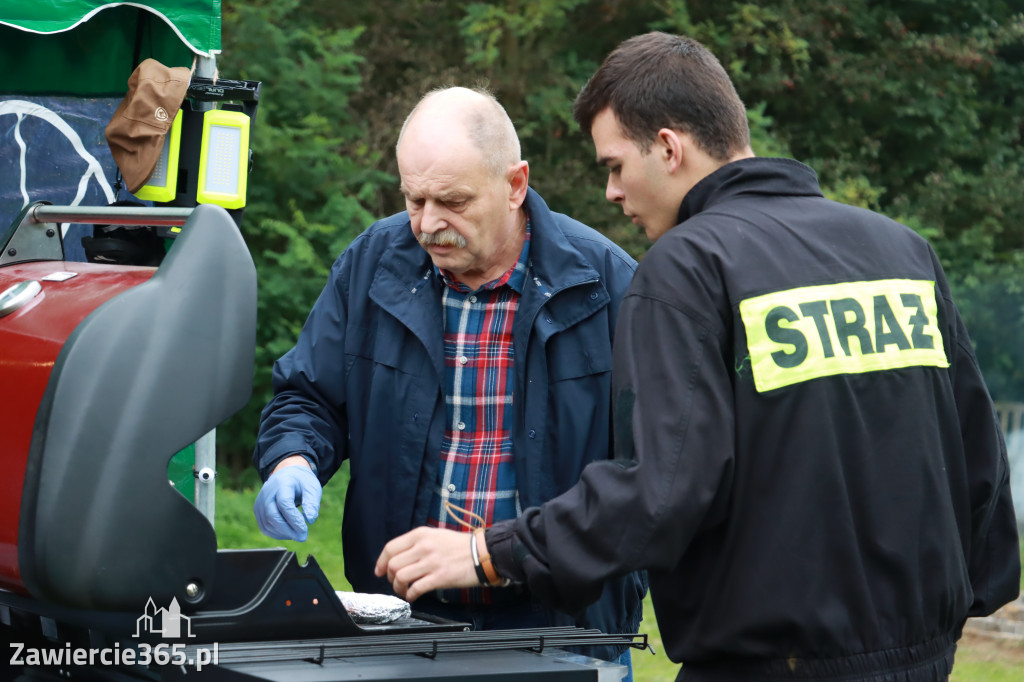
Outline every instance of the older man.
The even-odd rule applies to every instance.
[[[342,253],[294,348],[276,363],[273,376],[275,395],[263,413],[254,462],[266,481],[254,505],[261,530],[272,537],[303,540],[318,511],[321,488],[347,457],[351,470],[343,529],[346,576],[358,592],[390,592],[389,582],[374,576],[374,562],[388,539],[421,525],[463,531],[517,517],[524,508],[542,503],[572,487],[586,463],[610,457],[611,342],[619,303],[631,279],[636,262],[599,233],[550,209],[528,185],[529,164],[521,159],[516,131],[503,108],[488,93],[453,87],[428,94],[407,117],[396,149],[406,211],[373,224]],[[637,632],[647,582],[641,573],[608,580],[600,600],[573,618],[535,603],[523,586],[487,586],[433,593],[418,601],[419,609],[487,629],[576,624],[609,632]],[[588,652],[610,660],[628,658],[628,651],[604,647]]]
[[[653,33],[629,39],[611,54],[576,99],[575,116],[594,141],[598,162],[610,171],[605,194],[656,241],[641,264],[620,312],[614,363],[616,460],[588,465],[578,485],[553,501],[480,533],[477,557],[488,556],[488,574],[523,584],[552,603],[575,609],[599,596],[602,579],[647,567],[662,640],[685,682],[796,680],[938,682],[947,679],[965,618],[990,613],[1018,594],[1020,567],[1005,445],[974,352],[937,258],[927,242],[908,228],[875,213],[825,200],[812,170],[792,160],[753,158],[744,107],[724,69],[706,48],[685,37]],[[412,601],[426,589],[475,582],[474,557],[450,532],[419,528],[389,543],[377,566]]]

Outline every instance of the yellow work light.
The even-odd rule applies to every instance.
[[[248,165],[249,133],[250,117],[242,112],[213,109],[204,112],[199,165],[196,202],[215,204],[231,209],[244,207],[246,203],[246,185]]]
[[[135,196],[140,199],[161,202],[170,202],[176,198],[179,161],[179,155],[182,121],[182,113],[179,109],[170,129],[164,137],[163,147],[152,175],[145,185],[135,192]]]

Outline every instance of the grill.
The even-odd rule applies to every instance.
[[[303,661],[319,664],[331,659],[410,654],[432,658],[447,653],[488,652],[518,650],[540,654],[564,647],[617,644],[639,648],[648,648],[646,634],[626,635],[606,634],[596,630],[571,627],[552,627],[531,629],[417,634],[393,634],[317,640],[300,640],[230,644],[218,646],[219,664],[264,662]],[[185,646],[185,654],[194,659],[199,653],[200,645]]]

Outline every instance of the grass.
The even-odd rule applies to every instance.
[[[990,660],[987,655],[976,653],[972,647],[961,646],[958,651],[953,673],[949,682],[1024,682],[1024,670],[1022,662],[1010,660],[1006,661]]]
[[[216,495],[216,528],[219,547],[224,548],[284,547],[297,553],[301,562],[312,553],[336,590],[348,591],[352,588],[344,577],[340,523],[344,506],[344,495],[347,478],[343,470],[325,489],[318,521],[311,527],[309,539],[304,543],[274,540],[261,535],[251,510],[258,490],[258,481],[254,478],[239,481],[240,489],[232,490],[218,487]],[[1024,645],[1015,648],[989,646],[985,641],[965,640],[959,646],[951,682],[1024,682]],[[644,619],[639,631],[646,633],[655,653],[634,651],[632,656],[635,682],[658,682],[674,679],[680,668],[666,658],[649,595],[644,604]]]
[[[336,476],[324,489],[319,518],[310,528],[309,538],[305,543],[277,540],[265,536],[259,531],[253,512],[253,506],[258,490],[258,481],[248,482],[238,491],[218,487],[216,493],[215,526],[219,548],[227,549],[284,547],[298,555],[300,563],[304,563],[308,555],[312,554],[336,590],[351,591],[351,587],[344,575],[341,535],[341,521],[344,504],[344,495],[347,476]]]
[[[653,651],[634,651],[631,655],[635,682],[652,682],[670,680],[674,680],[679,671],[679,666],[669,660],[665,654],[649,593],[644,601],[643,619],[639,631],[648,635],[649,644]]]

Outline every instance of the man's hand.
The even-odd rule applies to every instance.
[[[309,537],[307,524],[312,524],[318,517],[322,493],[322,488],[305,457],[291,456],[281,461],[261,488],[254,505],[254,512],[261,532],[274,539],[304,541]],[[297,509],[301,504],[302,512]]]
[[[377,561],[375,571],[377,577],[386,576],[396,594],[411,602],[434,589],[472,587],[480,585],[471,556],[470,544],[471,534],[452,530],[422,527],[413,530],[390,541],[385,547]]]

